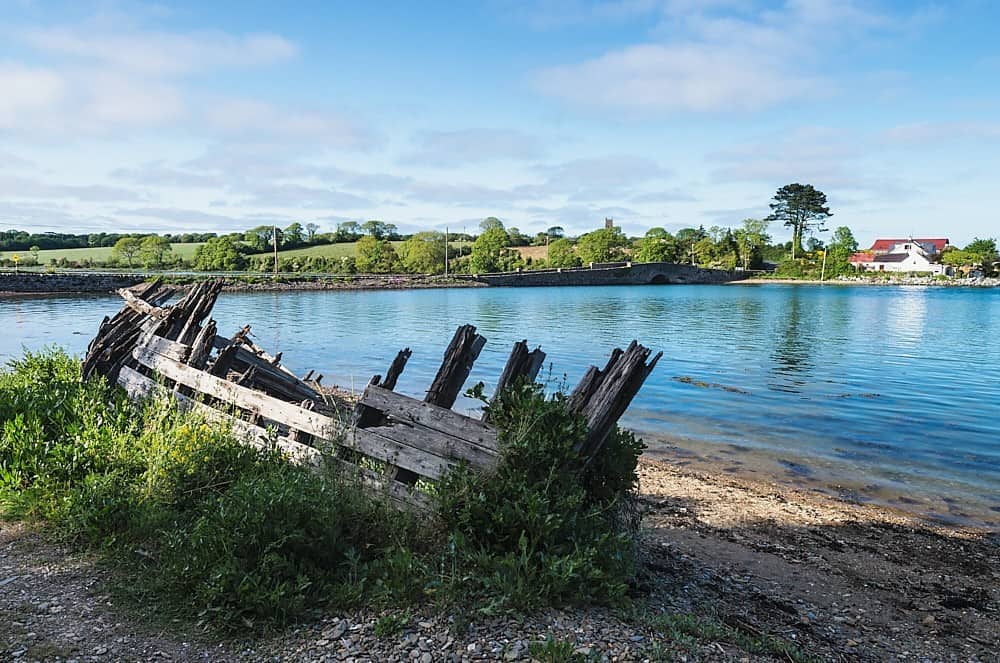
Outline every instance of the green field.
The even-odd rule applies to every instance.
[[[316,256],[333,259],[340,259],[346,257],[356,257],[355,243],[335,243],[337,244],[319,245],[302,248],[278,251],[279,258],[310,257]],[[452,249],[470,244],[467,242],[449,242]],[[251,255],[253,257],[273,256],[273,252],[264,252]],[[395,250],[399,251],[402,241],[390,241]]]
[[[38,259],[41,265],[47,265],[53,260],[64,258],[70,261],[80,261],[88,259],[95,262],[104,262],[110,259],[113,251],[112,247],[94,247],[92,248],[60,249],[42,250],[38,252]],[[171,245],[174,255],[187,259],[192,259],[196,251],[203,243],[175,243]],[[9,258],[15,254],[24,259],[29,258],[32,254],[27,251],[8,251],[3,252],[3,258]]]

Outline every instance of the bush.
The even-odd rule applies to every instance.
[[[466,471],[453,472],[439,487],[439,508],[453,563],[457,566],[462,589],[480,599],[483,611],[528,610],[560,603],[606,602],[622,596],[635,568],[633,519],[627,515],[635,512],[633,499],[637,488],[636,461],[644,445],[630,434],[616,431],[591,463],[585,463],[573,449],[587,434],[583,420],[569,413],[561,395],[546,399],[539,385],[525,384],[510,389],[489,409],[500,434],[502,462],[493,474],[479,475]]]
[[[643,445],[628,433],[616,432],[591,463],[584,463],[573,450],[586,432],[582,420],[568,413],[561,395],[546,399],[538,385],[519,385],[489,408],[500,433],[503,461],[495,472],[480,476],[462,468],[430,488],[440,507],[437,527],[428,527],[428,518],[401,512],[333,464],[318,470],[288,463],[276,448],[259,449],[236,440],[229,431],[163,399],[135,404],[102,380],[80,381],[79,362],[57,350],[25,355],[0,374],[0,516],[41,519],[64,538],[101,551],[122,571],[121,591],[172,616],[198,616],[211,626],[227,629],[285,624],[315,609],[343,609],[361,605],[435,600],[492,613],[568,603],[605,602],[621,596],[635,568],[632,499],[637,482],[634,466]]]

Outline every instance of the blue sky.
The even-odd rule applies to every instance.
[[[654,226],[736,225],[746,216],[764,216],[775,189],[792,181],[809,182],[828,194],[836,225],[849,225],[864,245],[878,236],[948,236],[956,244],[999,235],[1000,185],[1000,8],[993,2],[900,2],[705,0],[490,0],[480,3],[183,2],[169,3],[0,1],[0,226],[40,230],[230,231],[264,223],[317,222],[326,231],[342,220],[385,219],[405,230],[471,228],[491,214],[527,232],[558,224],[575,233],[598,227],[610,215],[632,235]]]

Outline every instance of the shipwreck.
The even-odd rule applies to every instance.
[[[249,325],[228,337],[219,334],[211,313],[223,283],[214,279],[180,289],[155,281],[118,291],[124,300],[122,309],[113,317],[105,318],[87,350],[82,369],[84,378],[99,374],[123,387],[132,398],[144,398],[159,392],[168,392],[183,406],[230,425],[240,438],[253,445],[276,444],[292,461],[317,465],[328,462],[343,464],[374,490],[382,491],[400,506],[429,507],[422,481],[435,481],[461,463],[476,471],[487,472],[501,460],[497,432],[487,418],[468,417],[452,410],[486,341],[471,324],[459,327],[445,350],[441,365],[422,400],[395,392],[396,383],[412,353],[409,348],[399,351],[384,375],[374,375],[360,395],[350,399],[321,386],[322,376],[310,371],[300,378],[281,363],[281,353],[272,355],[252,342]],[[604,368],[590,367],[568,398],[568,406],[586,420],[589,433],[578,451],[584,459],[594,456],[662,356],[633,341],[626,349],[614,349]],[[540,347],[530,351],[526,340],[515,344],[500,376],[493,398],[516,380],[534,380],[546,358]]]

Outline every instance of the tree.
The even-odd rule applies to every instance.
[[[988,274],[992,272],[994,263],[998,261],[998,255],[996,241],[995,239],[986,239],[974,238],[973,241],[962,250],[971,257],[973,264],[980,265],[984,272]]]
[[[267,225],[261,225],[249,230],[244,233],[243,241],[256,252],[263,252],[272,248],[273,226]]]
[[[550,226],[545,232],[552,240],[563,237],[565,233],[564,228],[560,226]]]
[[[498,218],[490,216],[481,221],[479,225],[481,230],[485,232],[491,229],[497,228],[504,229],[504,224]]]
[[[568,239],[560,238],[551,242],[548,249],[548,262],[549,266],[558,268],[565,267],[576,267],[580,265],[580,259],[576,256],[573,243]]]
[[[703,226],[699,226],[699,228],[683,228],[676,233],[675,237],[678,247],[678,260],[681,262],[695,264],[695,245],[708,236]]]
[[[519,229],[515,227],[511,227],[507,231],[511,246],[527,246],[530,242],[530,238],[527,236],[522,234]]]
[[[143,239],[140,245],[139,256],[144,266],[148,268],[161,267],[164,263],[167,254],[172,251],[172,246],[168,238],[155,235],[149,235]]]
[[[284,243],[292,247],[297,246],[302,244],[304,239],[304,229],[301,223],[297,222],[294,222],[284,229],[283,233]]]
[[[360,225],[361,230],[368,235],[377,239],[385,239],[390,238],[395,234],[397,229],[395,225],[377,220],[370,220]]]
[[[114,245],[112,252],[112,256],[117,260],[124,258],[127,262],[130,269],[133,265],[133,261],[139,253],[141,247],[141,243],[139,239],[134,237],[121,237]]]
[[[356,267],[359,272],[370,273],[389,273],[394,271],[399,262],[398,256],[389,241],[369,235],[358,240],[356,244]]]
[[[809,184],[792,183],[778,189],[770,206],[772,213],[765,220],[772,221],[781,221],[785,226],[793,228],[792,249],[792,258],[795,258],[796,249],[801,249],[804,235],[819,230],[825,230],[825,220],[832,215],[827,204],[826,195]]]
[[[635,255],[635,260],[642,263],[657,262],[676,262],[678,258],[678,246],[674,237],[662,227],[655,227],[648,230],[643,238],[639,243],[638,249]]]
[[[320,226],[314,222],[310,222],[305,225],[306,235],[308,243],[313,243]]]
[[[362,233],[361,225],[354,221],[349,221],[338,224],[337,229],[338,241],[355,241],[359,239]]]
[[[445,253],[444,234],[439,232],[429,231],[414,234],[402,244],[400,252],[403,264],[407,271],[418,273],[438,273],[443,272],[444,268]]]
[[[470,256],[470,269],[475,273],[488,273],[502,271],[504,253],[510,242],[508,235],[501,224],[489,227],[480,234],[473,244]]]
[[[767,232],[769,221],[765,219],[746,218],[742,221],[742,226],[733,233],[737,246],[741,263],[744,270],[761,265],[762,261],[762,252],[764,248],[771,239]]]
[[[230,237],[224,236],[209,239],[196,250],[193,263],[195,269],[203,271],[234,271],[243,269],[245,262],[236,242]]]
[[[577,245],[577,252],[584,264],[593,262],[597,263],[617,261],[622,260],[625,256],[624,248],[628,245],[628,240],[619,227],[603,228],[586,234],[579,238]]]

